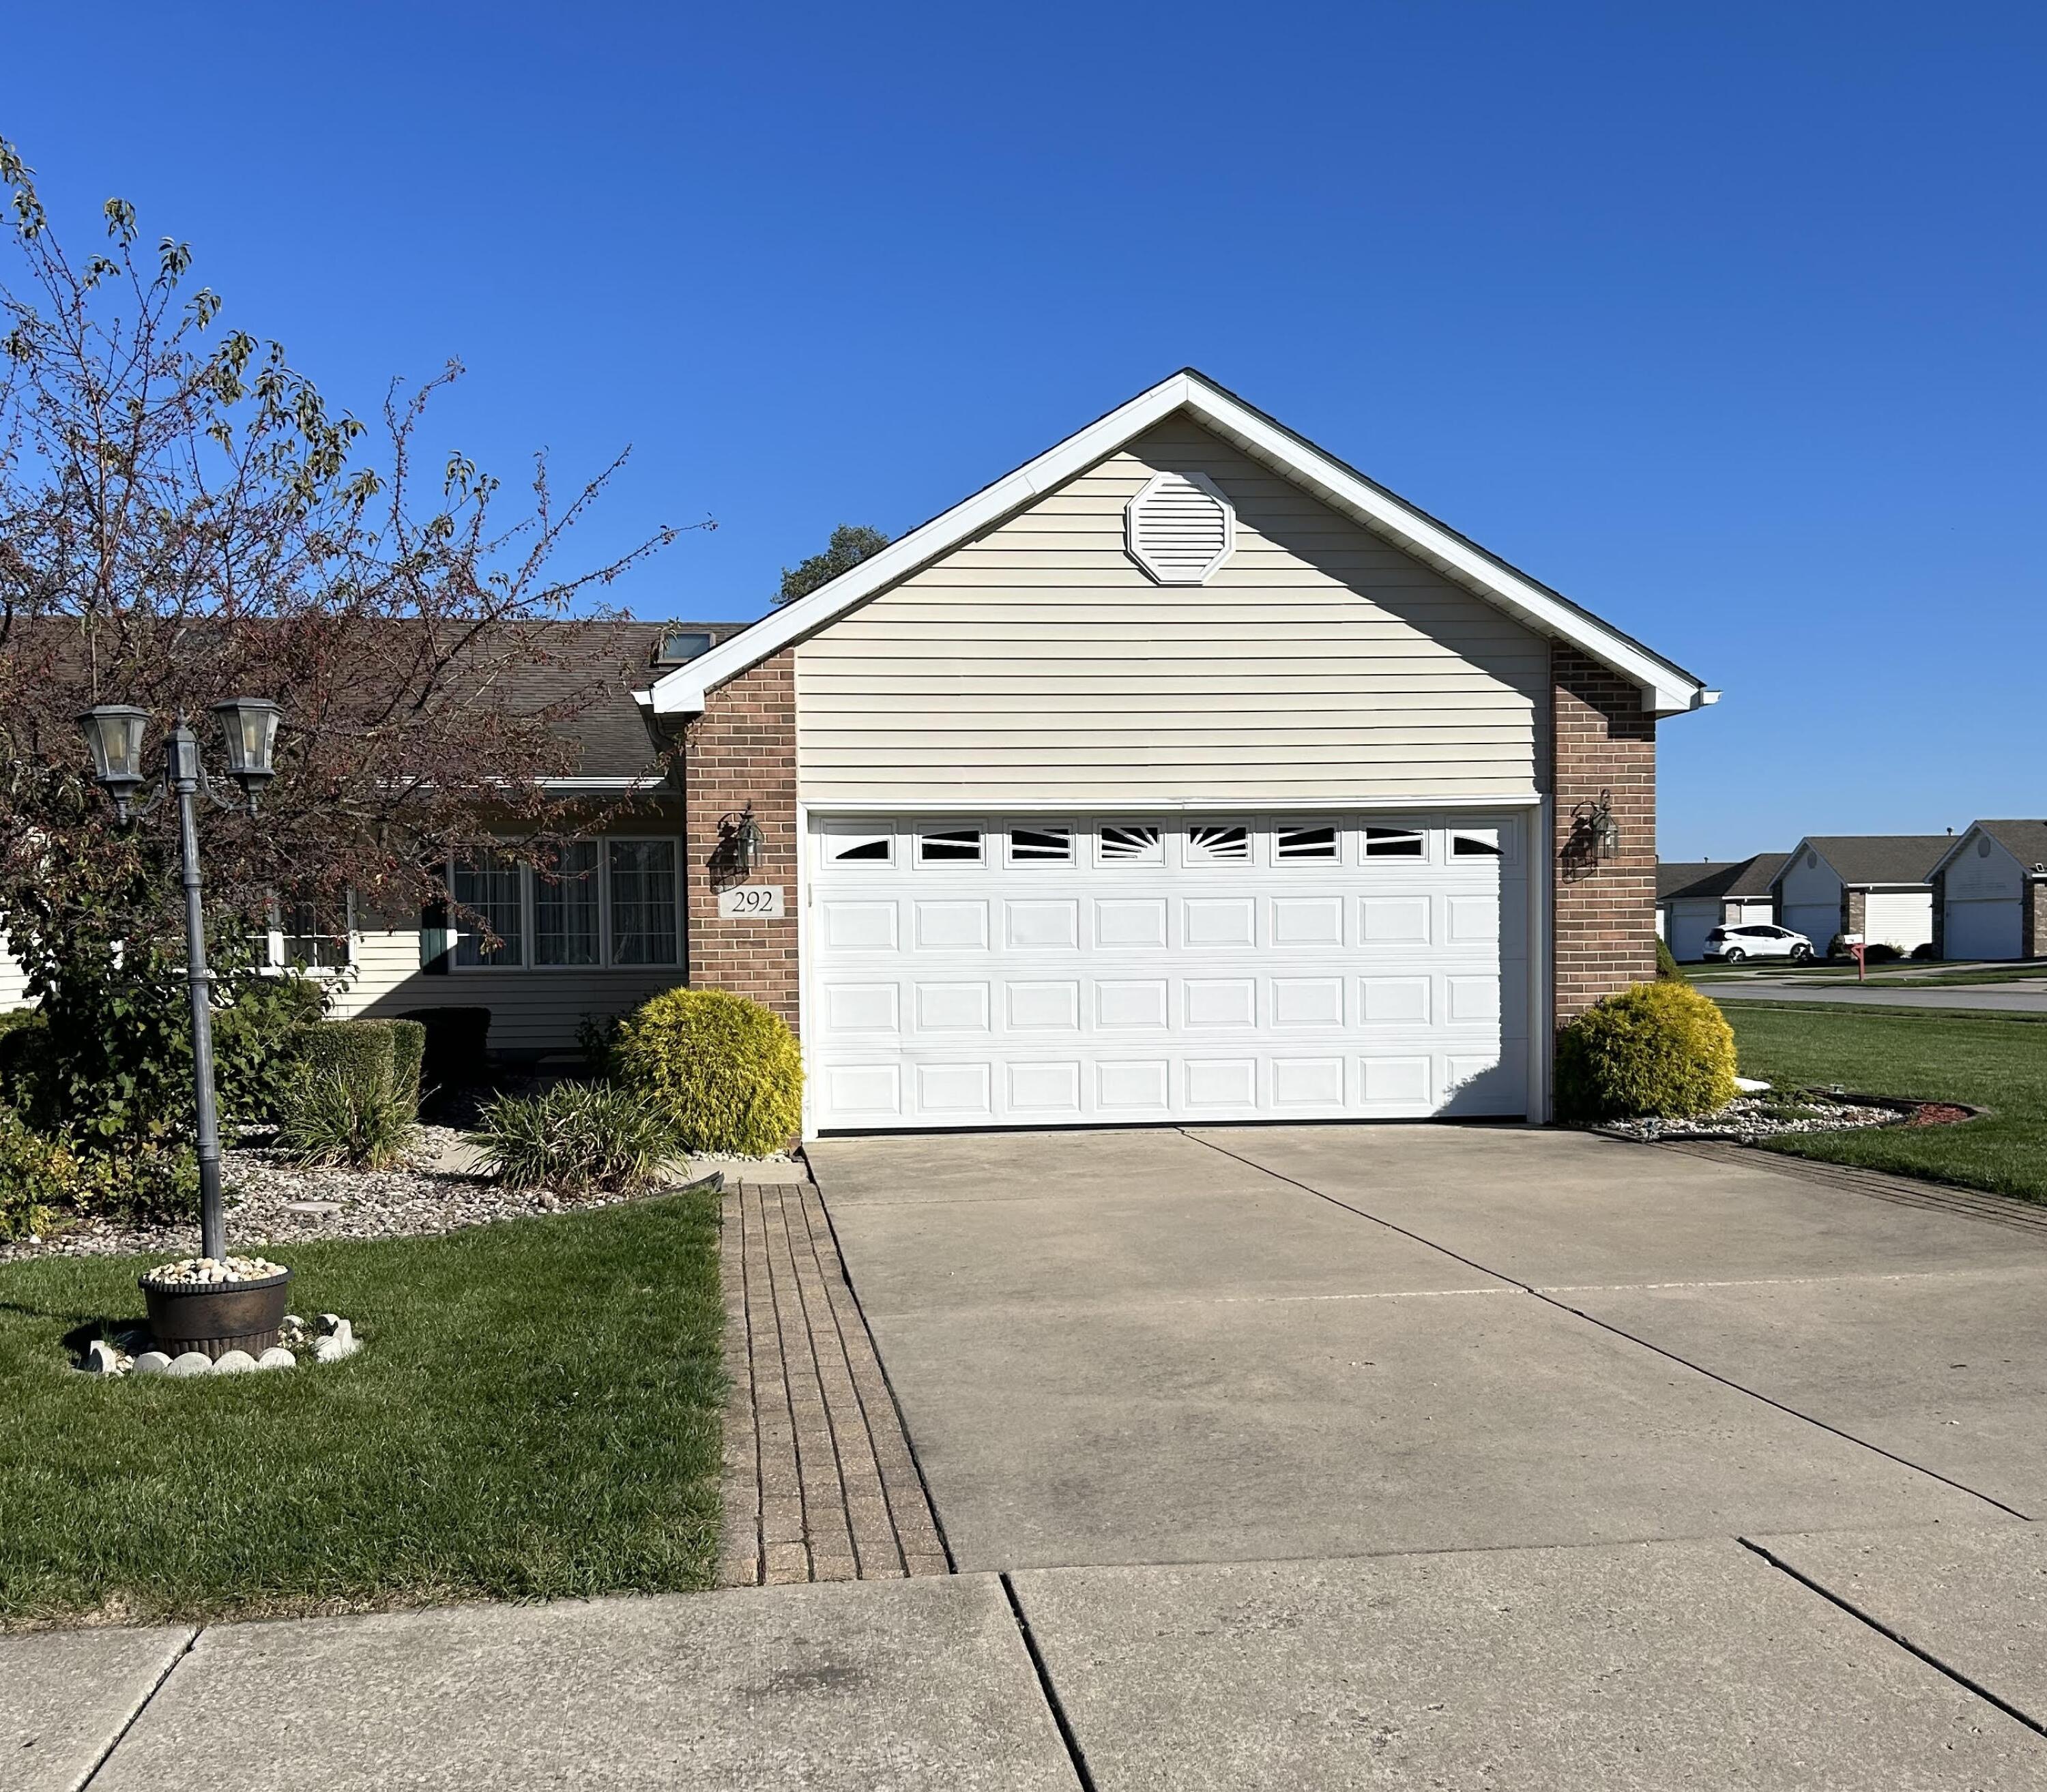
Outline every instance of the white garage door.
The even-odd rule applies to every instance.
[[[1831,942],[1840,932],[1839,906],[1836,903],[1786,905],[1780,924],[1787,929],[1805,935],[1811,941],[1817,954],[1825,955]]]
[[[2018,898],[1952,900],[1945,906],[1944,952],[1948,960],[2011,960],[2020,956],[2021,910]]]
[[[1682,964],[1704,960],[1707,933],[1721,923],[1724,905],[1720,900],[1677,900],[1670,904],[1670,917],[1666,941],[1674,958]]]
[[[1864,929],[1867,941],[1895,945],[1907,952],[1933,939],[1931,893],[1872,893],[1866,898]]]
[[[816,1125],[830,1129],[1525,1113],[1529,1046],[1527,876],[1521,818],[1372,816],[1290,819],[814,819],[808,872],[810,991],[805,1023]]]

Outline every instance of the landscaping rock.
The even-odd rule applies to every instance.
[[[129,1361],[110,1343],[104,1340],[95,1340],[88,1346],[81,1366],[84,1372],[98,1375],[118,1376],[126,1372]]]
[[[135,1358],[133,1373],[137,1375],[153,1375],[167,1373],[170,1369],[172,1359],[161,1350],[150,1350],[142,1353]]]
[[[1777,1135],[1869,1128],[1898,1123],[1906,1117],[1897,1109],[1862,1105],[1826,1096],[1780,1093],[1768,1099],[1745,1095],[1714,1113],[1697,1117],[1651,1117],[1606,1122],[1596,1130],[1645,1142],[1668,1138],[1716,1139],[1747,1141]],[[1786,1112],[1794,1109],[1811,1110],[1802,1114]]]
[[[284,1274],[284,1266],[260,1257],[230,1255],[223,1260],[205,1257],[191,1257],[159,1265],[147,1272],[145,1279],[151,1285],[161,1287],[220,1284],[261,1280]]]
[[[230,1374],[247,1373],[257,1368],[257,1360],[246,1351],[235,1349],[228,1350],[213,1361],[212,1373],[218,1374]]]
[[[361,1346],[350,1334],[323,1336],[315,1342],[313,1350],[315,1361],[323,1364],[333,1363],[345,1360],[356,1353]]]
[[[292,1351],[281,1345],[268,1347],[256,1361],[255,1367],[261,1370],[290,1369],[297,1367],[297,1358]]]
[[[164,1373],[171,1376],[181,1377],[207,1374],[213,1369],[213,1361],[202,1352],[188,1351],[172,1360]]]

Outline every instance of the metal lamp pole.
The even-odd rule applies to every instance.
[[[219,797],[206,774],[197,737],[181,712],[167,739],[163,790],[140,809],[132,805],[131,795],[144,780],[139,770],[146,713],[127,706],[102,705],[79,717],[93,752],[96,780],[110,792],[122,824],[152,808],[165,790],[176,797],[179,811],[181,881],[184,898],[201,1208],[201,1255],[223,1261],[226,1249],[211,1013],[213,975],[207,963],[204,915],[195,798],[203,791],[222,809],[236,806]],[[240,698],[213,706],[226,731],[230,771],[242,787],[247,813],[257,814],[259,791],[274,774],[273,753],[279,706],[266,699]]]

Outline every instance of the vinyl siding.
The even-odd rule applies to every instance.
[[[18,962],[6,952],[6,936],[0,933],[0,1011],[11,1010],[28,1006],[25,974]]]
[[[984,809],[1013,802],[1114,805],[1517,800],[1534,791],[1548,676],[1548,643],[1194,424],[1176,419],[799,645],[796,658],[799,794],[818,806],[942,800]],[[1207,473],[1237,509],[1236,552],[1204,587],[1156,586],[1123,552],[1124,506],[1154,473],[1167,469]]]

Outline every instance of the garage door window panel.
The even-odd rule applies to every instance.
[[[895,843],[892,832],[830,832],[825,836],[823,856],[826,863],[851,867],[887,867],[893,863]]]
[[[1340,859],[1340,838],[1337,828],[1332,824],[1294,826],[1281,825],[1273,831],[1274,861],[1279,864],[1337,863]]]
[[[1007,863],[1021,869],[1036,867],[1070,867],[1074,862],[1074,832],[1066,826],[1012,826],[1007,834]]]
[[[1127,867],[1162,866],[1164,862],[1163,836],[1158,825],[1112,824],[1101,826],[1097,835],[1097,861],[1103,865]]]
[[[1244,824],[1198,825],[1188,828],[1186,836],[1186,863],[1191,867],[1221,864],[1248,864],[1252,858],[1250,829]]]
[[[921,865],[942,867],[977,867],[983,862],[983,836],[977,828],[952,828],[923,832],[918,836],[918,860]]]
[[[1368,859],[1425,859],[1426,855],[1426,835],[1418,830],[1391,827],[1368,825],[1364,833],[1364,852]]]

